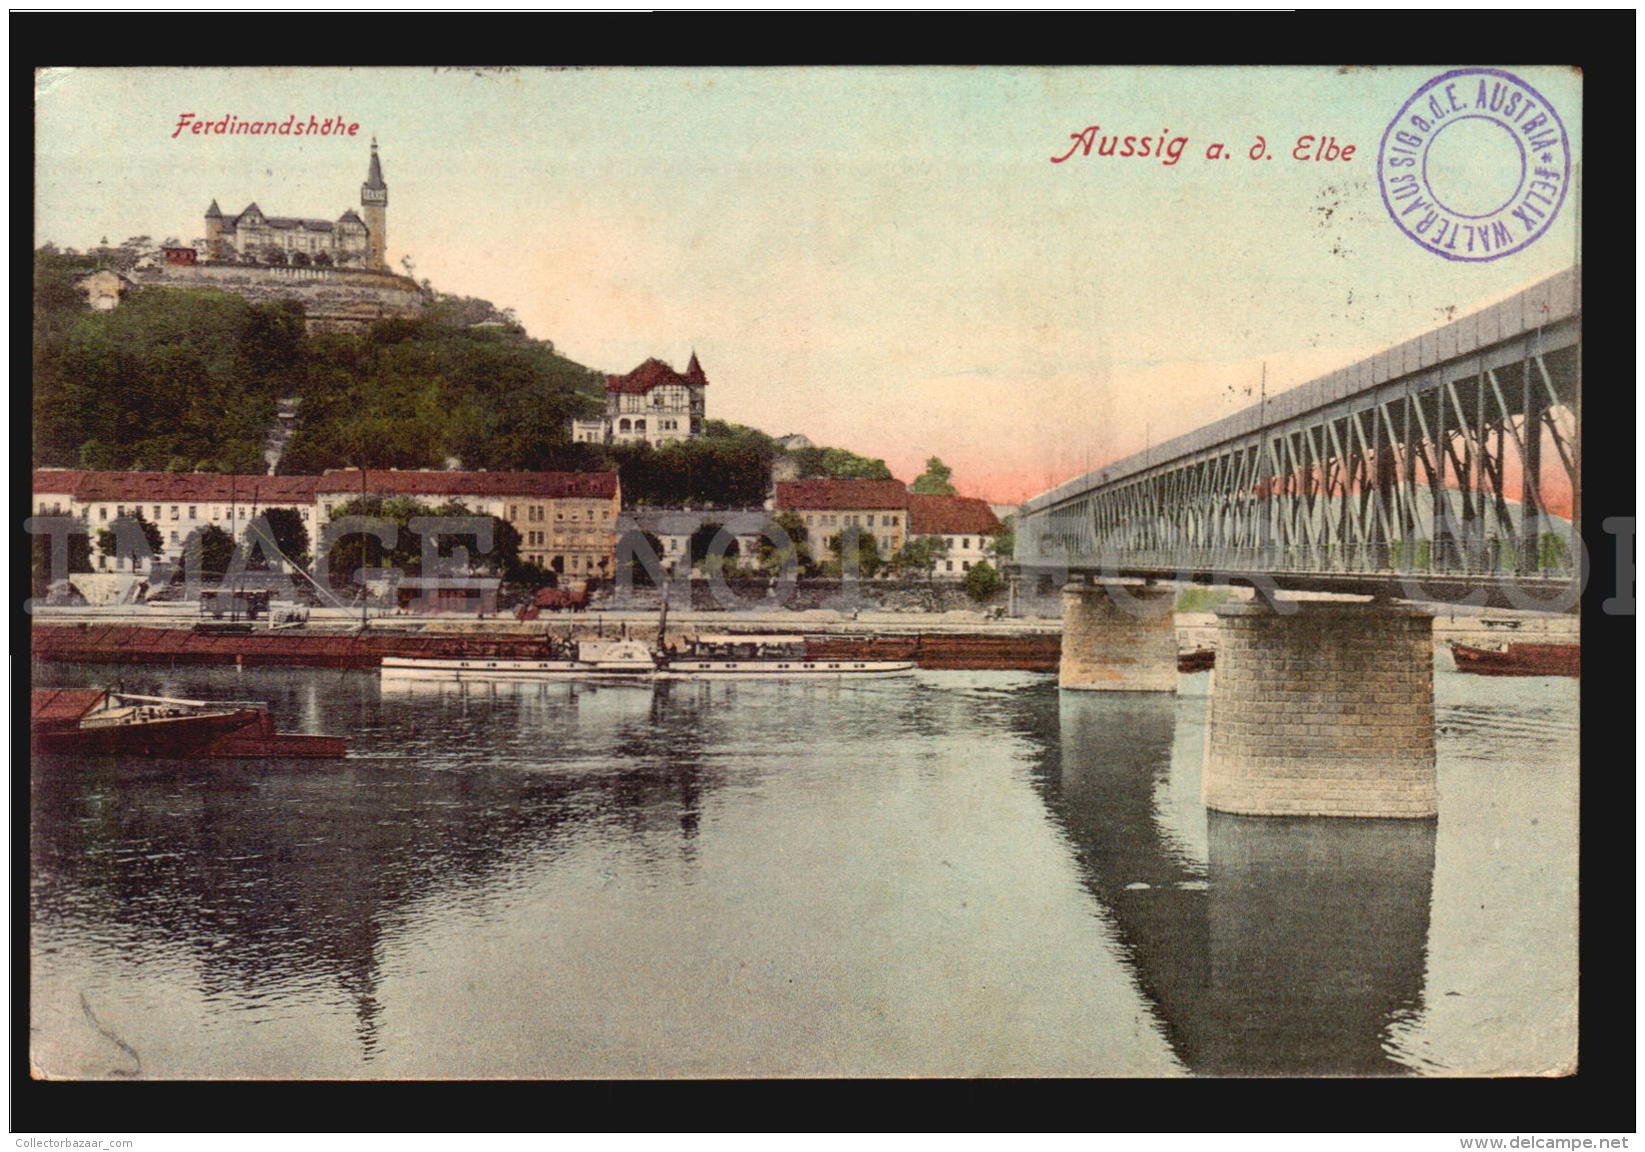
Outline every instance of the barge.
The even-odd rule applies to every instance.
[[[35,659],[79,663],[258,666],[303,666],[345,669],[377,669],[386,659],[501,660],[545,661],[557,658],[558,647],[548,637],[487,634],[447,635],[376,633],[329,634],[286,631],[233,635],[212,635],[155,626],[34,624],[30,641]],[[804,637],[806,661],[906,661],[930,670],[1005,670],[1053,672],[1060,666],[1061,636],[1053,632],[993,634],[941,633],[881,633],[873,635],[808,634]],[[1208,649],[1179,656],[1180,671],[1204,671],[1215,659]]]
[[[347,741],[343,737],[277,733],[265,706],[256,702],[187,700],[90,689],[35,689],[31,701],[31,747],[38,753],[73,755],[202,758],[338,758],[346,755]]]
[[[1580,646],[1571,644],[1511,643],[1495,648],[1482,648],[1451,641],[1449,645],[1457,671],[1485,675],[1510,676],[1580,676]]]

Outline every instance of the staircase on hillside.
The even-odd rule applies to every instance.
[[[277,412],[275,420],[269,429],[264,445],[264,457],[268,465],[268,474],[273,476],[286,444],[295,430],[296,414],[300,398],[281,398],[277,402]]]

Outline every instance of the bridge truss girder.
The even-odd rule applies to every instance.
[[[1575,318],[1551,332],[1542,329],[1229,440],[1143,469],[1024,517],[1018,526],[1018,567],[1120,576],[1245,577],[1291,587],[1381,590],[1419,578],[1423,586],[1452,591],[1484,590],[1497,603],[1504,588],[1553,590],[1571,585],[1579,574],[1581,548],[1570,527],[1580,513],[1580,341]],[[1570,518],[1549,514],[1550,498],[1571,512]]]

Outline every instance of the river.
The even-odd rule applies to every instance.
[[[1060,692],[1051,674],[929,671],[877,681],[386,686],[374,672],[34,665],[35,684],[267,700],[281,729],[350,736],[351,757],[338,762],[35,761],[31,796],[31,1054],[37,1075],[76,1078],[477,1078],[899,1076],[1467,1075],[1553,1072],[1575,1059],[1577,965],[1577,683],[1457,675],[1440,657],[1435,682],[1441,812],[1437,821],[1287,820],[1209,814],[1198,800],[1208,674],[1184,676],[1176,697]]]

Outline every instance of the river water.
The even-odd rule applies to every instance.
[[[35,761],[32,788],[31,1053],[37,1075],[78,1078],[347,1078],[848,1076],[1466,1075],[1553,1072],[1575,1059],[1577,967],[1577,687],[1573,679],[1485,679],[1451,672],[1448,657],[1435,664],[1441,810],[1438,821],[1280,820],[1209,814],[1198,801],[1208,675],[1183,676],[1177,697],[1060,692],[1051,674],[941,671],[860,683],[667,683],[648,686],[419,684],[394,689],[365,671],[34,666],[36,684],[268,701],[281,729],[349,735],[346,762]]]

